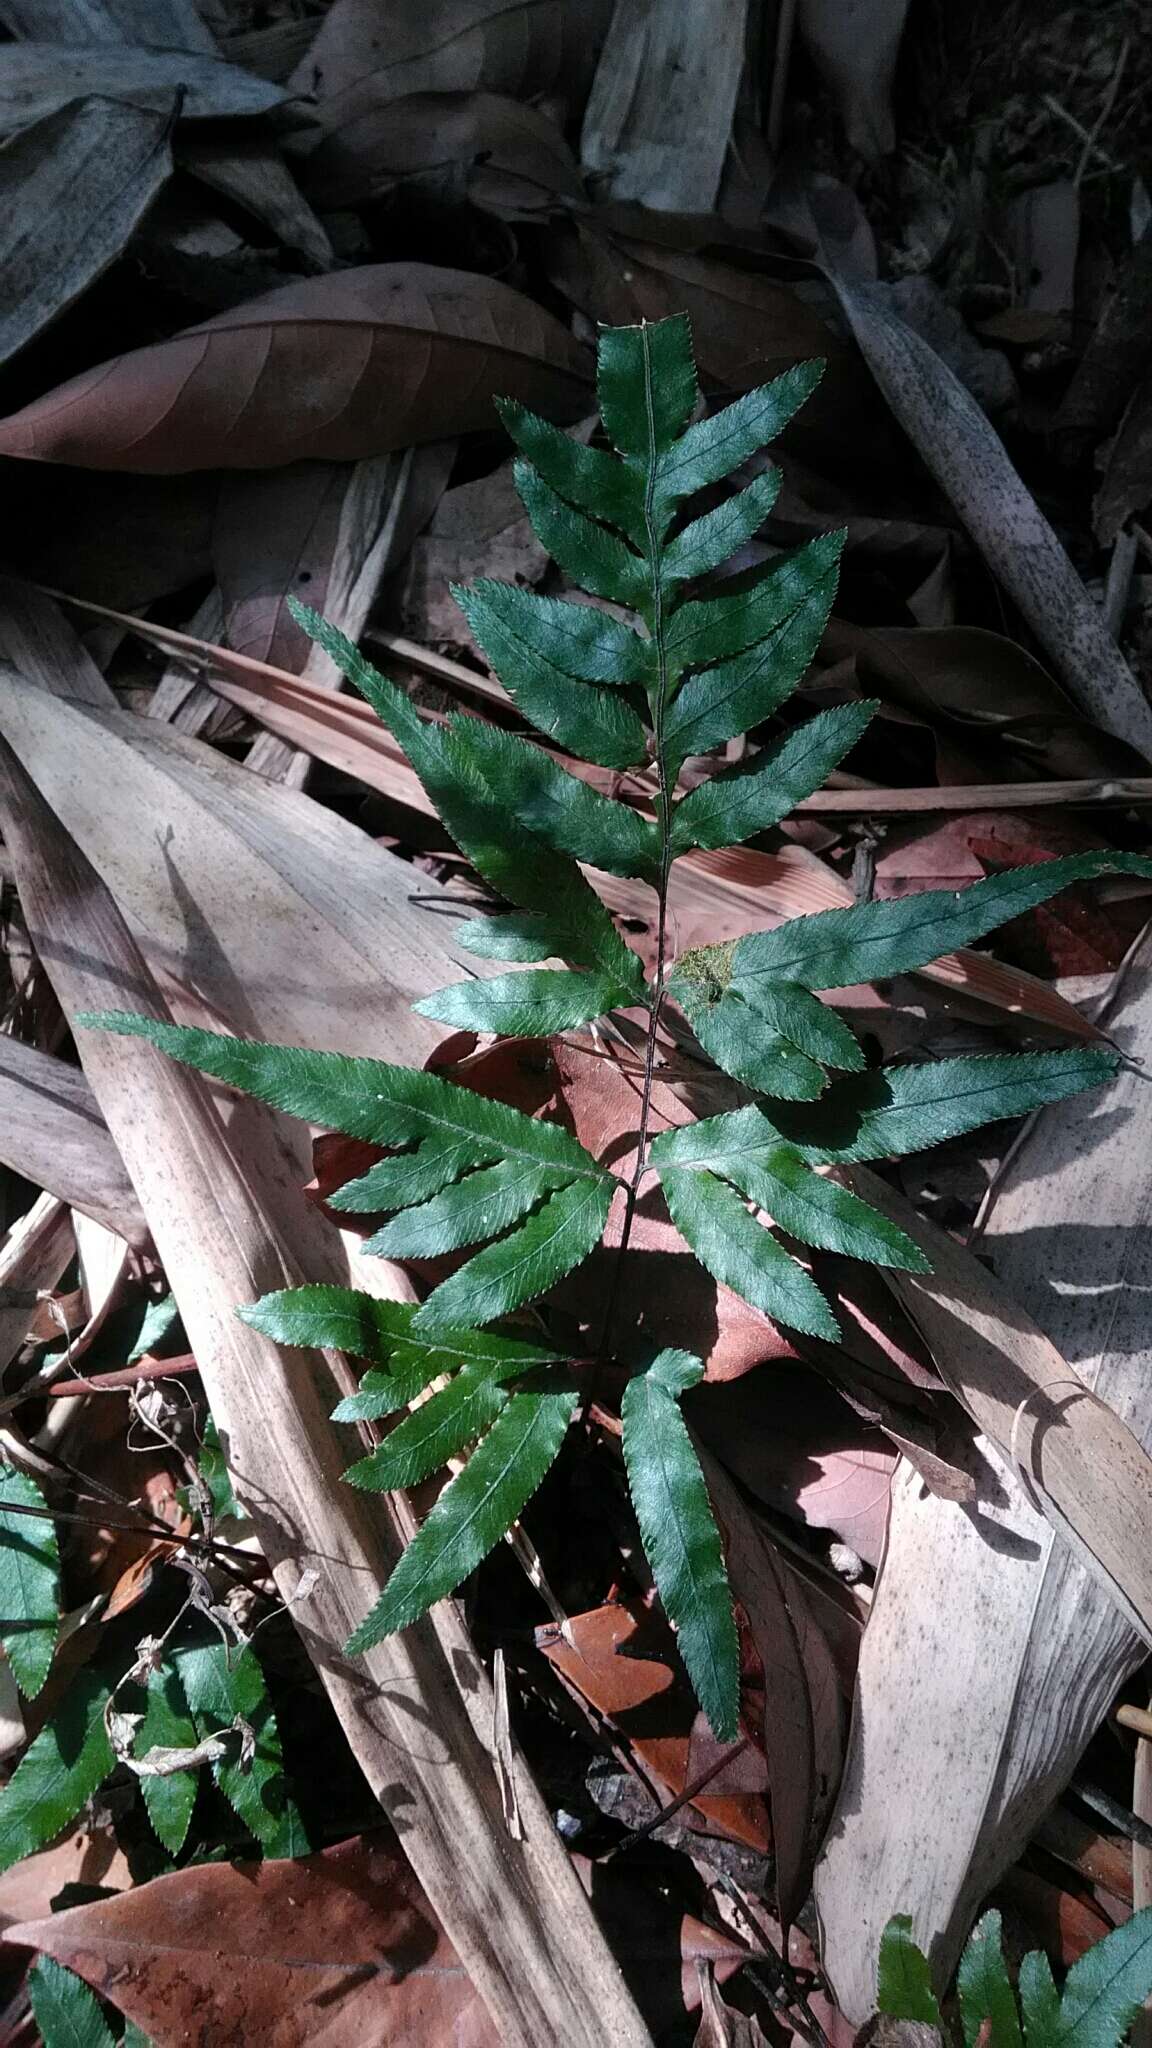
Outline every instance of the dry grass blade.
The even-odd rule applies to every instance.
[[[887,1555],[865,1640],[845,1785],[815,1884],[828,1966],[846,2013],[863,2018],[872,2007],[878,1936],[890,1911],[913,1910],[916,1935],[945,1978],[978,1907],[1069,1777],[1125,1676],[1148,1655],[1145,1641],[1094,1572],[1031,1504],[1011,1466],[988,1452],[978,1461],[979,1506],[968,1512],[925,1495],[909,1466],[897,1475]],[[1104,1099],[1086,1097],[1043,1113],[1009,1163],[995,1194],[979,1249],[993,1258],[1000,1287],[1044,1333],[1044,1348],[1030,1355],[1040,1377],[1082,1380],[1110,1405],[1110,1414],[1062,1383],[1030,1401],[1017,1426],[1018,1447],[1038,1484],[1087,1487],[1095,1500],[1091,1538],[1130,1592],[1147,1571],[1147,1511],[1136,1529],[1124,1525],[1145,1467],[1134,1462],[1131,1440],[1152,1448],[1152,1405],[1146,1305],[1152,1274],[1149,1088],[1143,1072],[1122,1068]],[[1152,1036],[1152,940],[1144,939],[1107,1021],[1110,1034],[1137,1056]],[[954,1375],[987,1374],[990,1339],[978,1328],[969,1353],[965,1318],[922,1297],[923,1311],[939,1317]],[[981,1393],[987,1420],[1011,1438],[1014,1375],[1021,1404],[1028,1392],[1017,1354],[1002,1369],[997,1397]],[[1075,1468],[1082,1432],[1100,1431],[1099,1470]],[[970,1671],[974,1682],[958,1696],[956,1671]]]
[[[1152,759],[1152,710],[1054,532],[1011,463],[1001,441],[974,399],[930,346],[899,319],[884,288],[833,280],[864,355],[891,407],[1019,609],[1075,700],[1104,728]]]
[[[572,1867],[526,1769],[516,1787],[527,1838],[514,1846],[505,1833],[497,1778],[480,1730],[492,1712],[487,1679],[450,1607],[350,1666],[339,1651],[397,1553],[370,1502],[339,1483],[345,1454],[327,1417],[335,1392],[353,1384],[315,1354],[287,1353],[259,1338],[234,1316],[235,1305],[273,1287],[326,1278],[337,1282],[346,1271],[336,1234],[301,1196],[275,1121],[246,1104],[226,1129],[201,1079],[145,1048],[99,1032],[82,1033],[86,1070],[142,1199],[220,1427],[238,1492],[254,1518],[267,1558],[369,1781],[396,1826],[411,1861],[505,2040],[522,2048],[552,2039],[592,2046],[608,2037],[639,2048],[649,2039],[594,1924]],[[4,761],[4,829],[31,934],[67,1012],[129,1005],[154,1015],[162,1009],[147,968],[108,892],[9,751]],[[316,1583],[297,1598],[304,1574],[315,1570]]]
[[[196,51],[215,56],[217,47],[192,0],[0,0],[0,20],[15,37],[76,45],[148,45],[168,51]]]
[[[16,1172],[137,1246],[147,1241],[147,1226],[122,1161],[104,1123],[92,1090],[79,1069],[10,1037],[0,1035],[0,1160]]]
[[[89,47],[30,41],[6,46],[0,77],[0,134],[11,134],[85,96],[98,96],[171,115],[176,89],[182,89],[181,115],[184,120],[254,116],[267,112],[286,97],[279,89],[209,55],[167,49],[105,45]]]

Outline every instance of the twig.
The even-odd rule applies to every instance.
[[[599,1860],[601,1865],[605,1865],[648,1838],[693,1800],[731,1763],[748,1747],[748,1737],[742,1737],[738,1743],[713,1760],[712,1764],[687,1785],[672,1801],[661,1807],[655,1815]]]

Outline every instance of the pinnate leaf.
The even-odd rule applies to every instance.
[[[344,1479],[365,1490],[386,1491],[415,1485],[436,1472],[493,1424],[509,1400],[494,1377],[466,1367],[444,1388],[427,1399],[390,1432],[384,1443],[349,1468]]]
[[[651,647],[635,631],[596,607],[539,595],[517,586],[482,578],[467,588],[453,586],[453,594],[500,679],[515,694],[515,689],[504,674],[494,648],[512,640],[518,642],[526,659],[543,658],[552,668],[574,680],[617,685],[645,682],[651,670]]]
[[[477,1169],[426,1203],[404,1210],[367,1241],[365,1250],[374,1255],[402,1258],[438,1256],[466,1245],[482,1242],[505,1231],[556,1188],[569,1184],[565,1168],[551,1167],[525,1169],[519,1161],[503,1161],[495,1165]]]
[[[900,1157],[995,1121],[1021,1115],[1103,1083],[1115,1072],[1119,1056],[1108,1049],[1092,1048],[1029,1054],[975,1056],[888,1067],[836,1081],[817,1104],[797,1110],[778,1102],[765,1112],[775,1129],[812,1163],[846,1163]]]
[[[1060,1999],[1047,1956],[1040,1949],[1026,1954],[1021,1961],[1018,1982],[1027,2048],[1048,2048],[1059,2039]]]
[[[578,1397],[575,1392],[554,1395],[520,1394],[513,1396],[457,1477],[449,1483],[400,1560],[373,1611],[348,1642],[349,1653],[361,1652],[416,1619],[437,1601],[448,1596],[469,1575],[512,1525],[558,1455]]]
[[[769,1231],[754,1218],[730,1185],[705,1168],[666,1165],[660,1153],[666,1132],[654,1141],[650,1157],[660,1168],[662,1185],[674,1225],[712,1276],[784,1326],[836,1341],[839,1328],[818,1286]]]
[[[798,686],[813,661],[830,612],[836,588],[836,572],[814,573],[808,590],[781,625],[739,656],[687,678],[676,695],[664,721],[664,749],[667,762],[678,765],[687,755],[702,753],[738,736],[769,717]]]
[[[474,1375],[503,1383],[542,1368],[561,1366],[563,1359],[555,1352],[485,1331],[448,1331],[427,1339],[415,1338],[398,1346],[392,1356],[390,1372],[371,1368],[363,1377],[358,1392],[342,1401],[333,1413],[333,1421],[376,1419],[395,1412],[417,1396],[435,1377],[462,1368]]]
[[[675,445],[662,456],[656,471],[657,503],[663,508],[729,476],[733,470],[776,438],[815,389],[824,371],[823,361],[813,360],[799,364],[765,385],[753,389],[722,410],[691,425]]]
[[[75,1818],[113,1768],[115,1760],[102,1717],[109,1692],[108,1682],[89,1667],[79,1672],[68,1687],[58,1711],[35,1738],[0,1794],[0,1870],[5,1870],[53,1839]]]
[[[511,438],[548,484],[575,507],[613,524],[637,542],[643,537],[643,481],[636,471],[603,450],[582,444],[515,401],[497,399],[497,409]]]
[[[719,596],[692,600],[679,607],[669,624],[666,643],[669,660],[676,672],[741,654],[788,620],[816,581],[821,581],[838,562],[844,535],[838,532],[815,539],[782,558],[757,581],[744,589]]]
[[[384,1363],[398,1344],[408,1337],[415,1309],[413,1304],[381,1300],[362,1291],[333,1285],[313,1285],[271,1292],[253,1304],[238,1308],[237,1315],[252,1327],[281,1344],[306,1348],[328,1348]]]
[[[1123,2039],[1142,2005],[1152,1992],[1152,1907],[1145,1907],[1087,1951],[1072,1967],[1065,1981],[1060,2010],[1059,2048],[1114,2048]]]
[[[433,1290],[416,1315],[414,1327],[421,1334],[454,1326],[466,1326],[496,1320],[553,1286],[590,1253],[602,1235],[616,1184],[607,1177],[597,1180],[577,1179],[548,1197],[529,1219],[507,1236],[488,1246]]]
[[[655,880],[660,870],[660,841],[655,826],[627,805],[605,796],[563,768],[549,753],[519,737],[470,720],[466,729],[466,743],[489,788],[503,805],[544,844],[579,861],[590,862],[618,874]]]
[[[687,1353],[668,1349],[628,1383],[622,1400],[623,1454],[645,1551],[666,1611],[676,1629],[679,1650],[717,1739],[732,1742],[738,1735],[739,1647],[721,1541],[697,1454],[679,1408],[679,1395],[703,1379],[703,1362]]]
[[[893,2018],[918,2022],[942,2030],[942,2021],[927,1960],[912,1938],[910,1916],[898,1915],[889,1919],[881,1938],[878,1968],[877,2003],[879,2011]]]
[[[878,705],[865,701],[824,712],[761,750],[751,761],[738,763],[701,783],[677,805],[673,816],[672,845],[677,854],[694,847],[714,849],[736,844],[774,826],[787,816],[800,800],[822,786],[830,772],[860,739]]]
[[[42,2048],[116,2048],[116,2038],[94,1993],[82,1979],[51,1957],[40,1955],[27,1976],[27,1990]]]
[[[419,1014],[461,1029],[479,1033],[529,1037],[565,1031],[600,1017],[616,1007],[635,1000],[635,991],[605,973],[528,968],[502,976],[453,984],[417,1002],[412,1008]]]
[[[480,957],[529,964],[544,961],[563,951],[564,933],[542,914],[513,913],[475,918],[457,926],[454,935],[456,945]]]
[[[686,427],[699,395],[689,321],[684,313],[642,325],[601,330],[596,381],[601,415],[609,437],[621,455],[650,458],[668,452]]]
[[[519,460],[513,468],[517,488],[538,538],[556,562],[579,587],[605,599],[633,607],[642,606],[650,588],[645,560],[608,528],[567,504],[529,464]]]
[[[718,568],[756,533],[772,509],[779,492],[781,478],[779,470],[769,469],[743,490],[688,524],[665,547],[660,558],[660,572],[666,584],[698,577]]]
[[[595,650],[602,635],[561,615],[582,612],[598,619],[588,608],[544,600],[554,608],[523,618],[498,595],[508,587],[493,584],[452,591],[492,669],[523,716],[541,732],[572,753],[608,768],[622,769],[639,763],[646,753],[646,731],[634,708],[621,694],[589,682],[578,688],[570,664],[608,669],[607,683],[614,679],[610,653],[601,657]],[[649,658],[634,635],[619,644],[618,652],[627,656],[629,667],[643,670]],[[592,639],[591,653],[583,640]]]
[[[1022,2048],[1022,2037],[1016,2000],[1003,1955],[1000,1912],[993,1910],[984,1915],[969,1937],[958,1968],[957,1979],[966,2048],[973,2048],[987,2021],[989,2048]]]
[[[431,1138],[458,1148],[474,1149],[477,1163],[488,1163],[493,1157],[521,1157],[527,1164],[564,1164],[575,1174],[603,1181],[603,1170],[568,1132],[430,1074],[340,1054],[266,1045],[122,1013],[100,1013],[76,1021],[148,1040],[166,1053],[295,1116],[379,1144],[403,1144]]]
[[[1072,855],[1011,870],[957,891],[928,891],[900,899],[878,901],[793,919],[774,930],[750,935],[739,942],[733,955],[732,976],[735,987],[761,980],[789,979],[811,989],[840,988],[913,970],[982,937],[1008,920],[1041,904],[1072,883],[1117,871],[1152,879],[1152,858],[1107,852]]]
[[[29,1699],[39,1693],[50,1671],[58,1632],[59,1586],[59,1553],[54,1525],[42,1492],[30,1477],[7,1463],[0,1466],[0,1635],[19,1688]]]

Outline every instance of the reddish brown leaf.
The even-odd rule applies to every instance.
[[[611,1603],[568,1620],[564,1636],[552,1623],[537,1630],[537,1645],[567,1685],[615,1724],[645,1768],[673,1800],[720,1758],[719,1750],[706,1755],[696,1725],[698,1714],[667,1623],[638,1600],[625,1604]],[[764,1792],[767,1781],[762,1754],[749,1748],[739,1752],[729,1778],[718,1776],[689,1803],[712,1832],[719,1832],[756,1850],[767,1851],[771,1843]]]
[[[461,2048],[495,2048],[497,2034],[405,1861],[382,1837],[355,1841],[299,1861],[196,1866],[108,1899],[5,1929],[4,1938],[55,1956],[113,2002],[162,2048],[185,2048],[188,2041],[260,2041],[266,2048],[333,2047],[370,2040],[459,2043]]]
[[[588,396],[589,358],[556,319],[519,293],[487,276],[404,262],[347,270],[289,285],[169,339],[95,367],[0,423],[0,453],[95,468],[171,473],[210,467],[270,467],[309,457],[351,460],[493,424],[493,394],[510,394],[545,412],[577,413]]]

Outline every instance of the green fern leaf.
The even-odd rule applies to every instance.
[[[413,1327],[423,1335],[446,1327],[474,1325],[495,1321],[553,1286],[588,1255],[602,1235],[616,1184],[606,1177],[600,1180],[578,1179],[551,1195],[540,1208],[511,1234],[489,1245],[433,1290],[416,1315]]]
[[[715,849],[739,843],[781,822],[801,799],[822,786],[830,772],[858,741],[879,705],[874,702],[864,702],[826,711],[762,750],[749,762],[742,762],[707,779],[678,804],[673,814],[672,845],[675,854],[697,847]]]
[[[623,1455],[646,1554],[667,1614],[677,1630],[678,1648],[717,1740],[733,1743],[738,1736],[739,1646],[721,1543],[697,1454],[679,1408],[679,1396],[704,1377],[702,1361],[683,1351],[664,1350],[642,1374],[630,1379],[622,1400]]]
[[[607,797],[564,769],[544,750],[516,736],[472,720],[467,733],[467,745],[490,790],[501,803],[544,844],[579,861],[591,862],[611,872],[655,881],[660,871],[661,847],[656,827],[627,805]],[[628,956],[635,973],[635,956]]]
[[[664,754],[671,773],[688,755],[704,753],[731,740],[771,716],[797,687],[811,665],[831,611],[837,583],[837,571],[815,574],[808,590],[787,619],[761,642],[730,661],[685,679],[664,721]]]
[[[149,1674],[145,1712],[134,1738],[133,1755],[142,1761],[153,1748],[194,1750],[199,1740],[174,1661],[168,1660]],[[138,1781],[144,1805],[159,1842],[174,1856],[180,1853],[187,1837],[198,1790],[198,1771],[193,1769],[142,1775]]]
[[[688,317],[682,314],[640,326],[601,329],[598,352],[597,390],[602,422],[611,441],[621,455],[649,460],[670,451],[687,424],[698,401],[699,393]]]
[[[1054,2048],[1059,2039],[1060,2019],[1060,1998],[1047,1957],[1042,1951],[1030,1951],[1021,1960],[1018,1982],[1027,2048]]]
[[[595,1019],[636,999],[636,990],[603,973],[526,968],[508,975],[453,984],[413,1004],[416,1013],[460,1029],[484,1034],[529,1037],[566,1031]]]
[[[644,536],[644,499],[643,478],[606,451],[582,444],[511,399],[496,399],[497,410],[512,440],[550,486],[575,507],[615,526],[640,545]]]
[[[917,2022],[934,2028],[943,2034],[943,2023],[933,1987],[928,1961],[911,1937],[911,1916],[897,1915],[889,1919],[881,1938],[878,1968],[877,2004],[879,2011],[895,2019]]]
[[[665,1133],[653,1142],[650,1157],[659,1165],[663,1190],[674,1225],[712,1276],[783,1325],[835,1342],[840,1329],[819,1288],[769,1231],[755,1219],[732,1187],[705,1168],[666,1166],[660,1152]]]
[[[1089,1949],[1068,1971],[1060,2007],[1059,2048],[1118,2048],[1152,1990],[1152,1907],[1145,1907]]]
[[[799,1112],[778,1101],[765,1113],[776,1130],[811,1164],[849,1163],[899,1157],[999,1120],[1018,1116],[1102,1084],[1116,1071],[1119,1055],[1109,1050],[1096,1048],[1030,1054],[973,1056],[884,1068],[834,1082],[818,1104]]]
[[[382,1363],[390,1359],[395,1348],[409,1336],[415,1305],[379,1299],[359,1290],[332,1285],[313,1285],[271,1292],[253,1304],[239,1307],[236,1312],[243,1321],[278,1343],[299,1348],[329,1348]]]
[[[1024,2048],[1015,1995],[1003,1956],[1000,1912],[993,1910],[984,1915],[969,1937],[956,1975],[962,2013],[965,2048],[974,2048],[987,2022],[987,2048]]]
[[[564,1167],[543,1167],[526,1170],[518,1161],[504,1161],[472,1172],[425,1204],[402,1211],[366,1242],[365,1251],[376,1255],[399,1258],[435,1256],[500,1235],[536,1206],[548,1194],[569,1184],[570,1175]]]
[[[700,577],[719,567],[747,543],[768,517],[779,493],[781,474],[771,468],[741,491],[685,526],[666,546],[661,561],[661,574],[668,584]]]
[[[468,587],[452,586],[452,593],[502,682],[516,694],[494,651],[502,635],[522,650],[521,658],[534,662],[541,659],[568,679],[614,686],[645,683],[651,675],[651,645],[632,629],[598,608],[540,595],[517,586],[482,578]]]
[[[528,913],[508,913],[503,915],[476,918],[456,927],[454,938],[457,946],[480,957],[503,961],[530,964],[545,961],[563,952],[564,933],[543,915]]]
[[[577,1402],[575,1391],[556,1395],[518,1394],[512,1397],[457,1477],[449,1483],[397,1565],[375,1608],[349,1641],[348,1653],[363,1651],[413,1621],[460,1585],[515,1522],[558,1454]]]
[[[493,583],[483,589],[453,587],[453,595],[494,672],[523,716],[546,736],[574,754],[608,768],[624,769],[644,760],[647,742],[644,727],[633,705],[619,693],[587,680],[578,688],[570,671],[515,627],[533,624],[513,613],[498,595],[509,587]],[[543,625],[553,624],[550,645],[566,659],[588,665],[583,641],[575,654],[568,651],[574,634],[565,620],[542,614]],[[643,643],[636,639],[637,654],[626,639],[629,667],[643,674],[649,661]],[[589,612],[589,608],[562,604],[560,612]],[[609,656],[596,657],[595,666],[608,666]]]
[[[714,598],[692,600],[680,606],[670,623],[667,636],[667,656],[675,673],[742,654],[789,619],[815,583],[823,581],[838,562],[844,537],[838,532],[811,541],[776,563],[759,581],[742,590]]]
[[[545,1368],[558,1368],[565,1362],[558,1353],[484,1331],[447,1332],[442,1336],[397,1345],[388,1372],[373,1368],[364,1374],[357,1394],[345,1398],[333,1413],[333,1420],[342,1422],[382,1418],[414,1400],[437,1376],[463,1368],[476,1377],[487,1377],[502,1384]]]
[[[537,537],[560,567],[582,588],[607,600],[634,607],[642,607],[648,592],[648,570],[643,558],[596,519],[586,517],[564,501],[529,463],[520,460],[514,466],[515,483]]]
[[[794,367],[764,386],[757,387],[712,416],[693,423],[673,446],[663,452],[655,466],[653,495],[657,517],[661,522],[682,499],[727,478],[738,466],[776,439],[817,387],[825,367],[822,360],[816,359]]]
[[[1152,879],[1152,858],[1101,851],[1069,856],[1004,872],[959,891],[928,891],[900,899],[884,900],[798,917],[770,931],[753,934],[739,941],[732,956],[732,986],[741,991],[765,980],[789,980],[814,990],[846,987],[911,971],[981,938],[1006,921],[1038,906],[1072,883],[1119,871]]]
[[[416,1485],[437,1471],[491,1427],[510,1399],[490,1376],[474,1375],[466,1368],[445,1388],[431,1396],[391,1431],[384,1443],[349,1468],[343,1475],[348,1482],[364,1490],[389,1491]]]
[[[285,1788],[279,1731],[260,1665],[249,1647],[228,1651],[220,1641],[182,1647],[174,1653],[178,1677],[200,1740],[232,1728],[239,1718],[251,1732],[255,1745],[251,1757],[241,1756],[242,1732],[236,1736],[234,1752],[216,1760],[211,1767],[219,1789],[250,1833],[261,1843],[274,1840],[279,1830],[285,1806]]]

